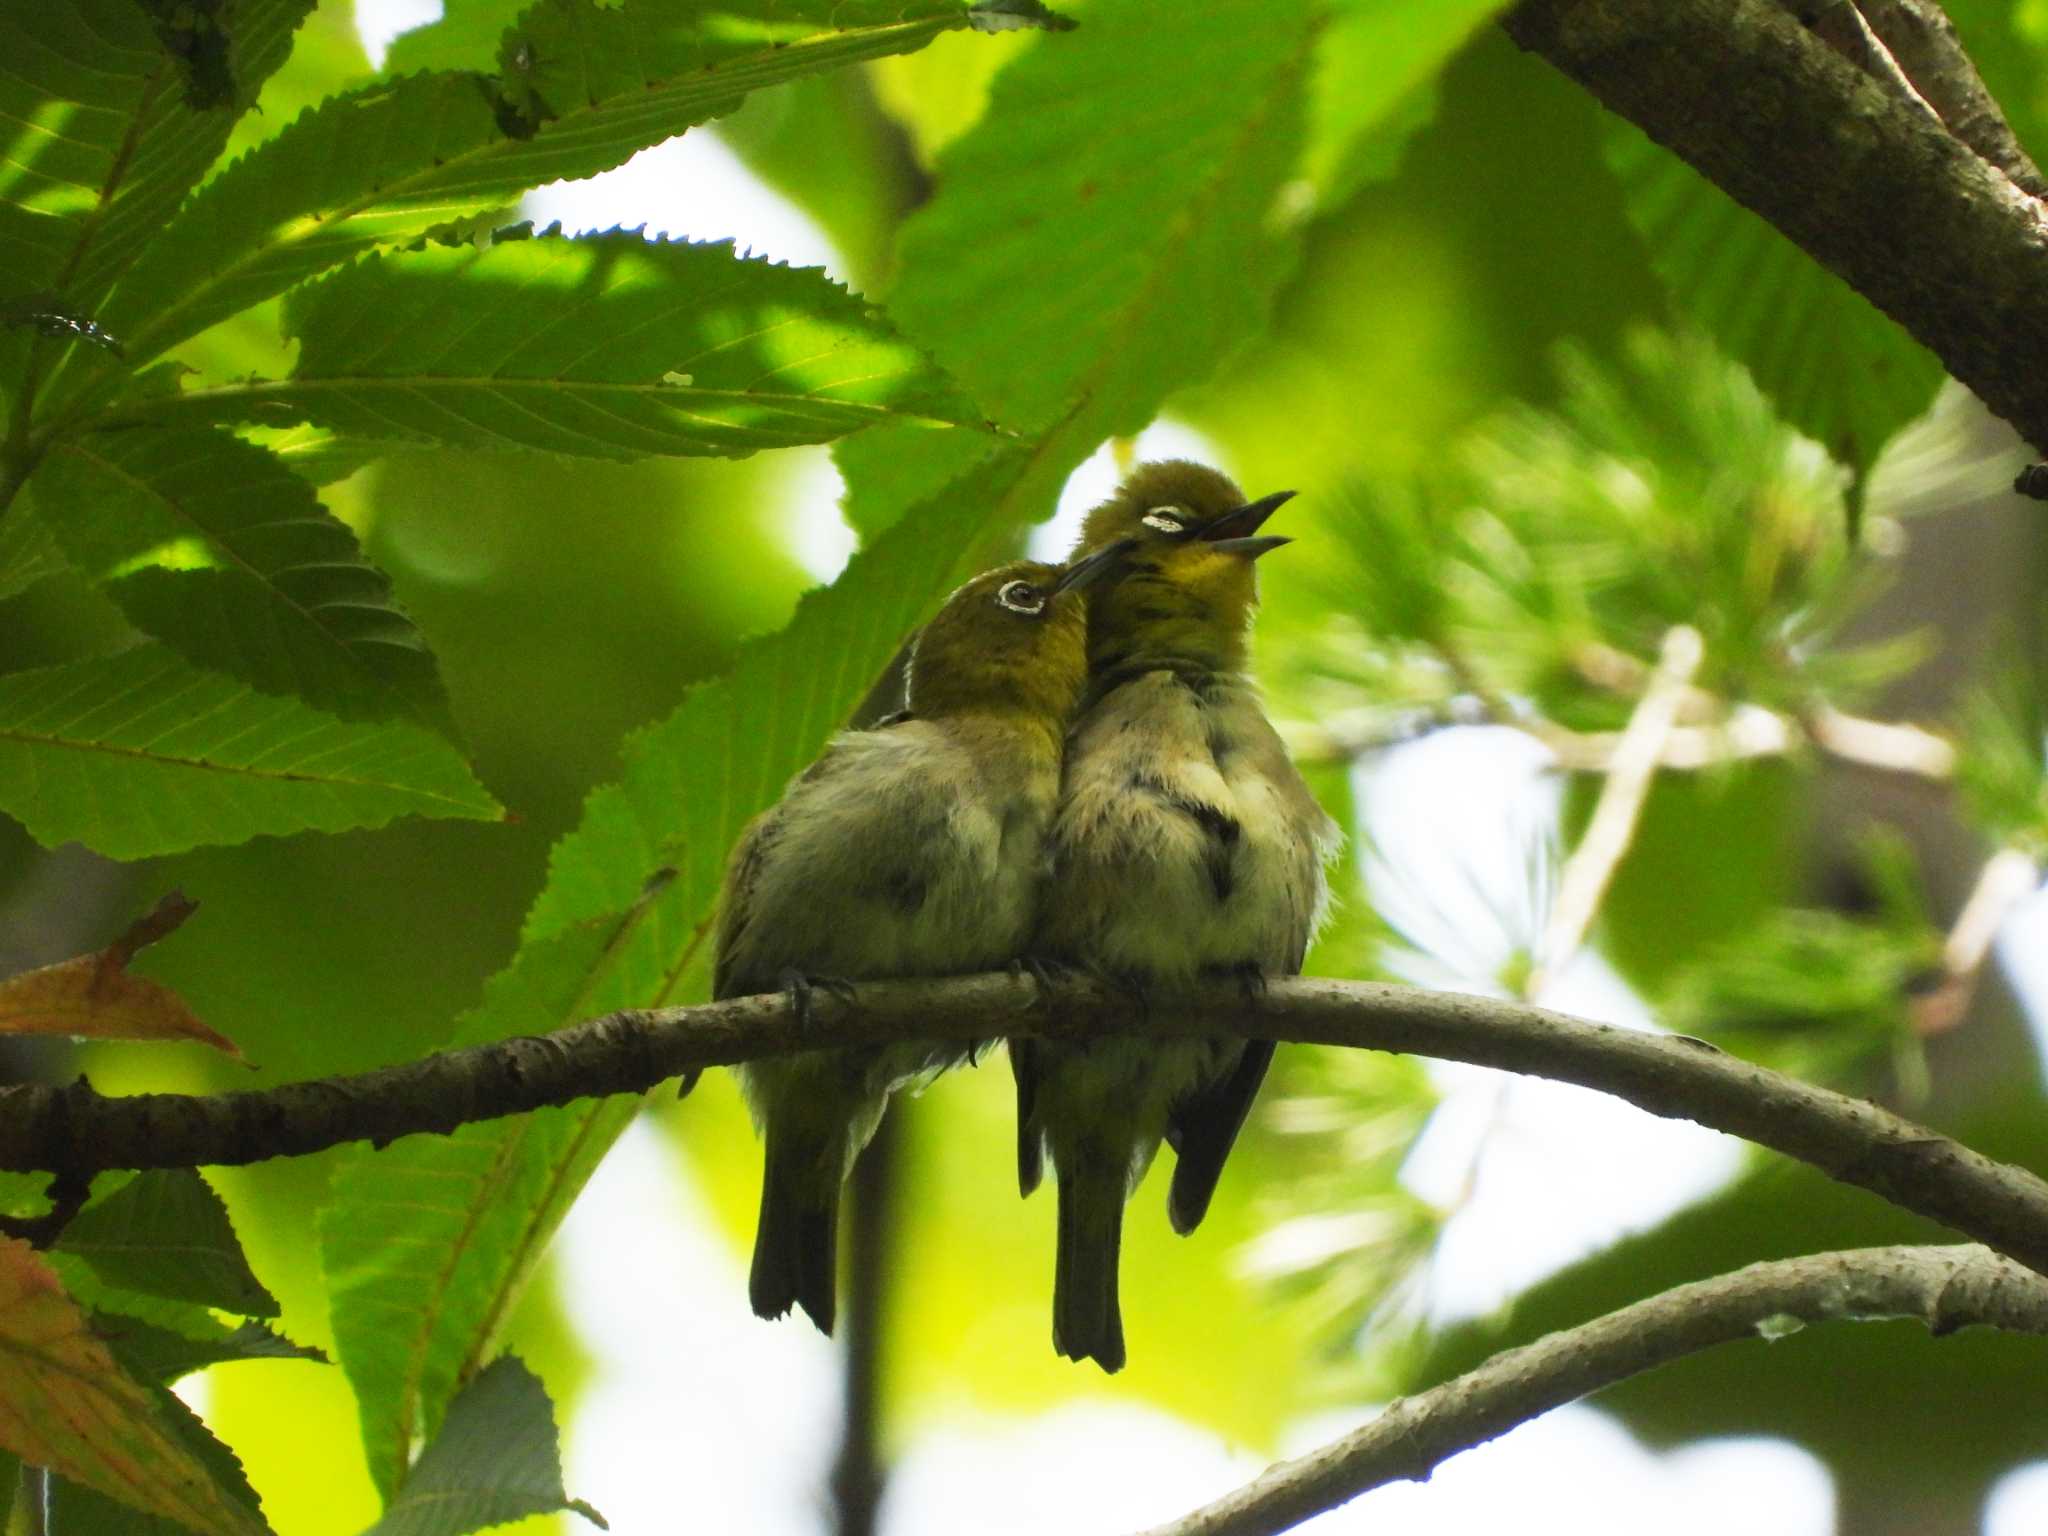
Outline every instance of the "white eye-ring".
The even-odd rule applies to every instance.
[[[1027,615],[1036,615],[1044,611],[1047,595],[1031,583],[1021,580],[1013,580],[1003,585],[996,594],[997,600],[1002,606],[1014,612]]]
[[[1144,525],[1163,532],[1176,534],[1184,532],[1186,528],[1185,515],[1180,508],[1171,505],[1152,507],[1140,518]]]

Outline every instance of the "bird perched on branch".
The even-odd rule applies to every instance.
[[[1256,601],[1255,560],[1289,540],[1257,532],[1290,491],[1249,502],[1227,477],[1202,465],[1174,460],[1140,466],[1084,523],[1082,552],[1135,540],[1115,581],[1089,594],[1089,688],[1067,746],[1060,807],[1049,838],[1054,874],[1032,949],[1034,961],[1082,968],[1129,988],[1149,1006],[1169,1007],[1172,991],[1206,977],[1235,976],[1251,994],[1266,975],[1297,973],[1327,900],[1324,866],[1342,839],[1293,766],[1246,673],[1248,624]],[[1126,1360],[1117,1286],[1123,1206],[1165,1138],[1178,1154],[1169,1197],[1169,1220],[1184,1235],[1200,1222],[1273,1053],[1271,1044],[1220,1036],[1202,1039],[1014,1040],[1009,1048],[1017,1083],[1019,1184],[1028,1196],[1049,1153],[1059,1184],[1053,1339],[1060,1354],[1117,1371]]]
[[[1084,588],[1112,567],[1120,552],[1112,547],[1064,568],[1022,562],[986,572],[957,590],[921,633],[909,664],[905,713],[882,728],[843,733],[739,839],[728,864],[719,916],[713,994],[716,999],[788,988],[808,1020],[812,985],[835,988],[852,979],[969,973],[1010,964],[1028,942],[1044,871],[1043,836],[1056,807],[1063,732],[1083,689],[1086,672]],[[837,1257],[836,1221],[842,1182],[900,1085],[965,1060],[971,1046],[916,1041],[882,1048],[824,1049],[742,1065],[741,1081],[767,1147],[749,1297],[758,1316],[777,1317],[799,1304],[824,1333],[832,1331]]]

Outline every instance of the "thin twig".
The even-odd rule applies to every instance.
[[[1133,1014],[1126,995],[1079,977],[1044,985],[1005,972],[938,980],[862,982],[852,1002],[827,1001],[808,1028],[781,994],[686,1007],[618,1012],[559,1032],[446,1052],[375,1072],[236,1094],[100,1096],[87,1085],[21,1085],[0,1092],[0,1170],[185,1167],[244,1164],[366,1139],[378,1142],[589,1097],[639,1092],[691,1070],[817,1048],[823,1028],[835,1045],[858,1047],[912,1039],[981,1040],[992,1034],[1093,1039],[1117,1032],[1144,1039],[1220,1034],[1431,1055],[1556,1079],[1613,1094],[1659,1116],[1688,1119],[1771,1148],[1936,1221],[2048,1274],[2048,1183],[1871,1104],[1751,1064],[1696,1040],[1596,1024],[1518,1002],[1378,983],[1275,977],[1250,1011],[1235,980],[1204,984],[1176,997],[1173,1006]]]
[[[1673,627],[1664,638],[1658,663],[1623,733],[1588,826],[1564,867],[1549,924],[1538,945],[1536,959],[1523,993],[1532,999],[1564,967],[1583,942],[1619,862],[1627,850],[1683,696],[1704,655],[1699,631],[1683,625]]]
[[[1714,724],[1675,723],[1666,735],[1657,762],[1658,768],[1685,771],[1791,754],[1811,746],[1845,763],[1941,784],[1953,778],[1956,751],[1944,736],[1917,725],[1859,717],[1822,705],[1801,721],[1749,702],[1730,706],[1715,700]],[[1377,717],[1310,724],[1282,722],[1282,734],[1297,762],[1341,764],[1452,726],[1499,723],[1528,732],[1550,748],[1561,770],[1604,774],[1612,769],[1623,738],[1620,732],[1576,732],[1547,720],[1480,713],[1418,710],[1395,718]],[[1689,689],[1688,701],[1701,695],[1699,689]]]
[[[1274,1465],[1244,1488],[1143,1536],[1271,1536],[1391,1481],[1425,1479],[1441,1462],[1556,1407],[1663,1364],[1714,1345],[1772,1338],[1799,1326],[1844,1320],[1914,1318],[1940,1338],[1966,1326],[1993,1326],[2033,1335],[2048,1333],[2048,1281],[1978,1246],[1871,1248],[1756,1264],[1725,1276],[1690,1284],[1501,1354],[1453,1381],[1396,1402],[1361,1428],[1304,1457]]]
[[[1803,724],[1818,748],[1850,764],[1943,782],[1953,779],[1957,757],[1956,748],[1947,738],[1914,724],[1867,719],[1824,706],[1809,712]]]
[[[1944,1033],[1960,1024],[1966,1015],[1997,934],[2016,907],[2040,889],[2042,876],[2038,861],[2020,849],[2008,847],[1995,852],[1985,863],[1943,946],[1941,983],[1914,1000],[1912,1015],[1915,1032],[1924,1037]]]

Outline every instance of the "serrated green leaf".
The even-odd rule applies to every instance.
[[[393,40],[379,73],[389,79],[425,71],[446,70],[488,71],[494,67],[503,35],[526,7],[528,0],[444,0],[440,18],[410,29]]]
[[[1405,142],[1434,116],[1434,80],[1450,57],[1485,23],[1508,6],[1509,0],[1446,0],[1419,6],[1408,0],[1338,0],[1316,45],[1313,101],[1302,167],[1319,209],[1328,210],[1348,201],[1363,186],[1393,173]]]
[[[1293,258],[1277,202],[1295,163],[1313,27],[1307,0],[1212,0],[1197,27],[1178,9],[1138,0],[1093,4],[1080,31],[1024,51],[996,78],[982,122],[940,154],[938,195],[905,225],[891,312],[1006,427],[1040,434],[1087,402],[1106,434],[1134,434],[1150,420],[1165,392],[1200,380],[1259,326]]]
[[[320,1350],[293,1342],[264,1323],[247,1321],[231,1326],[203,1317],[188,1320],[182,1329],[167,1328],[118,1313],[97,1311],[92,1315],[95,1332],[107,1339],[130,1370],[143,1378],[168,1384],[188,1374],[224,1362],[266,1359],[326,1361]]]
[[[832,456],[846,486],[841,504],[842,516],[864,542],[879,535],[909,508],[942,495],[949,485],[971,472],[1002,440],[970,432],[935,434],[904,426],[879,426],[844,438],[833,445]]]
[[[106,1341],[130,1371],[142,1379],[168,1382],[185,1373],[221,1361],[262,1358],[325,1358],[319,1351],[300,1346],[273,1331],[267,1324],[248,1321],[231,1324],[220,1320],[210,1304],[132,1289],[107,1279],[83,1257],[58,1245],[43,1254],[68,1294],[92,1314],[95,1335]]]
[[[445,248],[377,255],[304,291],[288,308],[287,324],[302,344],[293,378],[207,388],[135,408],[143,418],[311,421],[346,435],[419,444],[532,449],[621,460],[657,454],[745,455],[760,449],[823,441],[882,421],[907,420],[937,425],[979,420],[973,404],[872,308],[817,271],[736,258],[729,244],[647,241],[633,233],[578,239],[551,237],[503,242],[487,250]]]
[[[48,847],[74,839],[115,858],[137,858],[269,834],[379,826],[406,815],[492,819],[500,810],[445,741],[410,724],[349,724],[292,701],[265,696],[232,679],[194,669],[163,647],[144,644],[105,658],[0,676],[0,806]]]
[[[250,1269],[223,1202],[195,1169],[145,1170],[103,1198],[90,1202],[65,1228],[58,1247],[84,1260],[103,1281],[147,1295],[193,1302],[248,1317],[278,1317],[279,1305]]]
[[[285,429],[250,428],[241,435],[263,447],[308,484],[318,487],[342,481],[389,453],[389,444],[344,438],[326,428],[303,424]]]
[[[452,1396],[480,1369],[568,1205],[610,1145],[638,1111],[639,1099],[628,1096],[464,1126],[450,1137],[408,1137],[381,1151],[352,1153],[338,1169],[319,1221],[322,1263],[327,1279],[336,1352],[358,1399],[367,1467],[387,1504],[397,1496],[414,1443],[437,1433]],[[465,1043],[506,1033],[542,1033],[619,997],[662,995],[643,972],[621,983],[609,960],[639,961],[642,951],[676,946],[666,913],[646,910],[656,934],[619,957],[597,932],[576,933],[552,944],[528,945],[488,987],[483,1005],[464,1020],[459,1039]]]
[[[603,1517],[583,1501],[570,1498],[563,1487],[558,1433],[552,1404],[540,1380],[516,1357],[506,1356],[484,1369],[453,1401],[439,1435],[424,1449],[403,1491],[365,1536],[458,1536],[531,1515],[572,1511],[605,1529]]]
[[[553,180],[587,177],[737,106],[748,91],[856,61],[919,48],[942,32],[968,25],[975,8],[955,0],[673,0],[543,0],[527,10],[499,45],[499,74],[429,74],[388,81],[321,105],[216,178],[178,218],[110,301],[104,318],[137,362],[370,247],[512,205],[524,191]],[[88,371],[104,380],[112,369],[90,362]]]
[[[393,605],[388,578],[361,555],[353,532],[321,506],[311,486],[266,450],[217,429],[172,428],[93,434],[59,443],[36,473],[38,508],[76,566],[97,578],[134,624],[197,664],[239,678],[266,693],[294,696],[345,719],[385,719],[407,715],[433,723],[446,708],[434,660],[411,620]]]
[[[244,0],[214,35],[213,82],[195,85],[195,54],[173,54],[136,0],[46,0],[0,7],[0,123],[8,124],[0,167],[0,300],[47,290],[70,309],[88,313],[221,151],[236,119],[289,52],[292,33],[314,0]]]
[[[1940,362],[1849,286],[1640,131],[1617,120],[1609,126],[1604,152],[1624,188],[1628,216],[1648,247],[1653,265],[1676,306],[1703,326],[1722,350],[1746,365],[1785,419],[1861,474],[1898,429],[1926,409],[1944,375]]]

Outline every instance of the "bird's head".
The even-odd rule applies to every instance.
[[[1098,586],[1090,596],[1089,653],[1099,671],[1135,657],[1182,660],[1219,670],[1238,670],[1244,663],[1246,629],[1257,598],[1254,565],[1258,557],[1290,540],[1257,534],[1267,517],[1295,493],[1283,490],[1250,503],[1229,477],[1200,464],[1175,459],[1137,466],[1111,498],[1089,512],[1078,546],[1080,552],[1097,551],[1123,540],[1133,541],[1115,582]]]
[[[1020,715],[1041,721],[1057,732],[1078,701],[1087,673],[1085,589],[1116,570],[1130,543],[1112,540],[1105,548],[1061,566],[1019,561],[981,573],[957,590],[921,632],[910,660],[906,694],[910,713],[925,718],[971,713]]]

